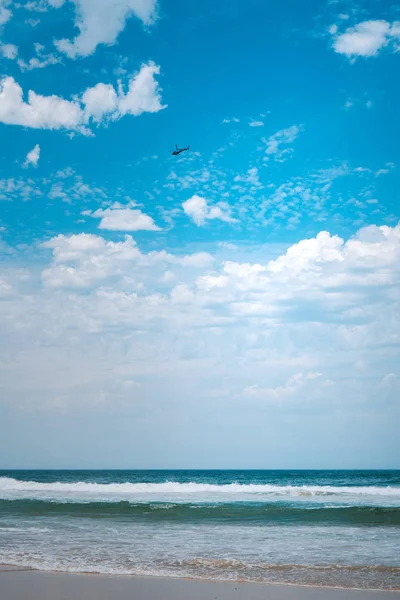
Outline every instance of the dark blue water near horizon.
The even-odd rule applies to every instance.
[[[400,590],[400,470],[62,470],[0,470],[0,562],[45,570],[78,571],[124,574],[177,576],[219,579],[279,582]]]
[[[371,470],[359,469],[247,469],[0,469],[0,477],[12,477],[26,481],[32,480],[32,473],[35,481],[47,482],[52,481],[76,481],[78,476],[82,477],[84,481],[92,481],[97,483],[110,481],[122,483],[126,481],[159,482],[163,479],[184,482],[194,481],[208,483],[212,480],[216,483],[228,482],[247,483],[273,482],[281,484],[285,481],[293,485],[306,483],[323,485],[335,480],[336,485],[358,485],[362,482],[366,485],[373,485],[377,482],[383,485],[400,485],[400,469],[377,469]]]

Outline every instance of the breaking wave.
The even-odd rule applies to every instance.
[[[92,483],[80,481],[74,482],[49,482],[25,481],[7,477],[0,477],[0,499],[8,499],[10,495],[22,494],[20,497],[29,497],[34,498],[41,494],[70,497],[85,495],[102,496],[109,502],[111,497],[115,497],[115,501],[120,501],[122,497],[130,497],[138,499],[142,496],[150,495],[155,496],[166,496],[170,495],[183,496],[207,497],[214,495],[221,498],[233,496],[245,499],[250,496],[256,499],[263,496],[290,497],[306,498],[334,496],[338,498],[372,496],[391,498],[400,500],[400,487],[389,486],[385,487],[372,486],[286,485],[229,483],[220,485],[191,482],[183,483],[172,481],[161,483]]]

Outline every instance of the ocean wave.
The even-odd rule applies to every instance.
[[[208,522],[250,524],[304,524],[355,525],[400,526],[400,507],[354,506],[297,506],[288,504],[254,503],[221,503],[207,504],[150,502],[135,503],[124,500],[117,502],[76,502],[49,500],[18,499],[16,500],[0,500],[0,516],[15,515],[24,517],[41,516],[53,516],[99,520],[105,519],[153,522],[162,522],[201,523]]]
[[[125,496],[138,497],[146,495],[179,495],[190,496],[213,495],[220,497],[239,496],[283,496],[303,498],[334,496],[332,497],[361,496],[374,496],[400,499],[400,487],[390,486],[383,487],[373,486],[292,485],[254,484],[231,483],[227,484],[212,484],[192,482],[182,483],[175,481],[168,481],[161,483],[134,483],[130,482],[120,483],[92,483],[83,481],[71,482],[43,482],[19,480],[9,477],[0,477],[0,498],[5,499],[11,494],[21,493],[25,496],[40,494],[90,495],[113,496]]]

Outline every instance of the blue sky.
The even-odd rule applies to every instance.
[[[0,467],[205,467],[294,468],[399,467],[399,282],[400,253],[398,71],[400,40],[400,10],[395,2],[312,1],[306,2],[137,0],[0,0],[0,306],[1,406]],[[170,154],[175,144],[191,147],[177,158]]]

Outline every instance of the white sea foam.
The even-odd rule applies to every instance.
[[[6,477],[0,477],[0,499],[51,499],[69,502],[84,501],[114,502],[124,500],[139,502],[156,501],[206,501],[210,499],[221,502],[238,501],[263,501],[285,499],[302,501],[313,500],[325,500],[344,501],[352,504],[351,499],[358,503],[375,498],[374,504],[387,500],[391,505],[400,503],[400,487],[356,486],[295,486],[291,485],[283,486],[267,484],[246,484],[232,483],[219,485],[193,482],[183,483],[172,481],[161,483],[92,483],[79,481],[75,482],[51,482],[24,481]]]

